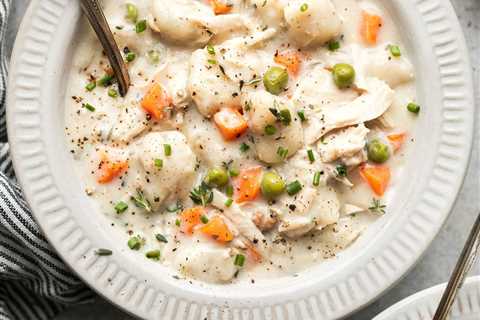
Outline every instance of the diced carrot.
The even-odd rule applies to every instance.
[[[181,214],[180,225],[181,230],[185,233],[191,235],[193,232],[193,228],[199,224],[201,223],[201,217],[205,212],[203,208],[201,207],[195,207],[184,210]]]
[[[361,34],[365,42],[370,45],[375,45],[377,41],[378,35],[383,22],[380,16],[363,11],[362,13]]]
[[[391,176],[389,167],[382,165],[362,165],[359,172],[361,177],[367,182],[376,195],[381,196],[385,193],[385,191],[388,186]]]
[[[147,92],[143,98],[141,102],[142,108],[156,120],[161,120],[164,116],[164,109],[170,105],[172,101],[165,90],[164,90],[160,84],[154,83]]]
[[[287,51],[283,52],[277,52],[274,57],[274,61],[279,64],[285,67],[291,74],[296,75],[297,75],[300,69],[301,63],[301,57],[299,53],[295,51]]]
[[[226,14],[230,12],[232,10],[233,6],[229,4],[225,3],[221,0],[209,0],[210,4],[213,8],[214,13],[217,15]]]
[[[106,154],[103,154],[100,162],[99,167],[100,174],[97,180],[98,183],[102,184],[106,184],[112,181],[117,177],[121,175],[122,173],[128,169],[128,161],[113,161],[109,160]]]
[[[387,138],[391,144],[394,150],[394,151],[398,151],[401,148],[405,141],[407,136],[406,133],[401,133],[397,134],[392,134],[387,136]]]
[[[221,217],[216,216],[210,219],[208,223],[201,228],[201,231],[205,234],[210,236],[214,239],[219,242],[229,242],[233,240],[233,235],[226,224]]]
[[[263,258],[261,254],[258,251],[253,244],[249,243],[246,244],[247,250],[247,254],[250,260],[257,263],[261,262]]]
[[[240,203],[248,201],[253,201],[258,195],[260,191],[260,180],[262,173],[262,167],[254,167],[248,169],[242,170],[239,175],[234,181],[235,187],[235,199],[237,203]]]
[[[223,137],[227,140],[233,140],[239,137],[248,129],[248,125],[246,121],[243,117],[241,113],[235,108],[226,107],[217,112],[214,116],[214,121],[221,133]]]

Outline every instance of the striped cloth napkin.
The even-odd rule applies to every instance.
[[[19,187],[16,183],[7,141],[5,112],[6,108],[7,53],[4,45],[11,0],[0,0],[0,320],[22,320],[53,319],[56,314],[69,305],[89,302],[93,300],[94,295],[65,265],[45,239],[36,223]]]

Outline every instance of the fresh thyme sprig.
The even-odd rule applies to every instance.
[[[190,197],[195,204],[199,204],[200,205],[205,206],[209,204],[213,201],[213,193],[211,189],[203,180],[199,187],[193,189],[190,193]]]
[[[372,198],[372,205],[368,208],[370,212],[378,214],[385,214],[386,205],[382,204],[379,199]]]
[[[143,191],[141,189],[137,189],[137,195],[135,196],[131,196],[131,199],[137,207],[141,208],[150,213],[152,212],[152,207],[149,201],[144,195]]]

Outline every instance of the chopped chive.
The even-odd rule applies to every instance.
[[[110,250],[108,249],[100,248],[95,251],[95,253],[96,255],[101,256],[108,256],[112,255],[113,252]]]
[[[155,159],[154,162],[155,167],[159,168],[159,169],[163,168],[163,160],[161,159]]]
[[[171,156],[172,152],[172,148],[170,144],[164,144],[164,150],[165,156]]]
[[[135,26],[135,30],[137,34],[144,32],[147,28],[147,21],[145,20],[140,20],[142,21],[138,21]]]
[[[138,250],[141,248],[142,244],[142,238],[141,240],[139,236],[134,236],[129,239],[127,245],[128,243],[128,247],[132,250]]]
[[[160,61],[160,52],[157,50],[149,50],[147,54],[148,59],[150,63],[155,65],[159,63]]]
[[[230,207],[233,203],[233,199],[230,198],[225,201],[225,205],[226,207]]]
[[[217,64],[217,61],[212,59],[208,59],[208,61],[207,59],[208,63],[213,65]]]
[[[237,254],[235,257],[234,261],[234,265],[236,266],[243,267],[245,262],[245,256],[242,254]]]
[[[135,60],[136,56],[136,54],[132,52],[128,52],[125,57],[125,58],[127,62],[131,62]]]
[[[311,163],[313,163],[315,160],[314,153],[313,155],[313,150],[310,149],[307,151],[308,157]]]
[[[287,158],[289,150],[280,146],[277,150],[277,154],[280,158],[285,159]]]
[[[302,122],[306,121],[306,119],[305,115],[304,110],[299,110],[297,113],[299,117]]]
[[[136,23],[138,18],[138,11],[137,7],[133,4],[128,3],[126,6],[127,13],[126,14],[126,18],[131,21],[131,22]]]
[[[168,241],[164,235],[160,234],[156,234],[155,236],[156,238],[159,242],[168,243]]]
[[[89,83],[85,86],[85,89],[88,91],[93,91],[96,87],[96,83],[93,81]]]
[[[96,110],[95,107],[88,103],[86,103],[82,105],[84,108],[91,112],[94,112]]]
[[[244,143],[243,142],[240,146],[240,151],[244,153],[247,152],[250,148],[250,146],[248,144]]]
[[[114,89],[109,89],[108,91],[108,95],[113,98],[119,97],[118,96],[118,92]]]
[[[128,204],[122,201],[119,201],[115,206],[114,208],[117,214],[120,214],[124,212],[128,209]]]
[[[342,165],[338,165],[337,164],[336,169],[338,176],[342,177],[346,177],[347,175],[347,167],[345,165],[341,164]]]
[[[228,197],[232,197],[234,193],[234,190],[232,185],[228,185],[226,188],[226,194]]]
[[[266,135],[273,135],[275,134],[277,130],[275,126],[271,125],[267,125],[264,130]]]
[[[295,181],[291,183],[286,186],[286,190],[288,194],[288,195],[292,196],[298,193],[302,188],[302,187],[301,183],[297,180],[295,180]]]
[[[307,3],[303,3],[300,8],[300,11],[303,12],[307,11],[308,9],[308,5]]]
[[[288,126],[291,122],[292,119],[291,114],[289,109],[283,109],[279,111],[279,118],[283,125]]]
[[[151,250],[153,251],[148,251],[145,255],[148,259],[157,260],[159,260],[161,255],[160,251],[158,250]]]
[[[232,177],[237,177],[239,174],[240,173],[238,169],[232,168],[228,170],[229,176]]]
[[[389,45],[389,49],[392,56],[396,57],[400,57],[401,56],[401,52],[399,46],[395,45]]]
[[[315,186],[319,186],[320,182],[321,172],[317,171],[318,172],[315,172],[313,180],[313,185]]]
[[[175,225],[178,227],[180,227],[181,223],[179,219],[176,219],[175,221]]]
[[[212,55],[215,55],[215,50],[213,46],[211,45],[207,45],[207,52]]]
[[[98,84],[104,87],[106,87],[110,86],[113,82],[114,77],[115,76],[106,74],[101,78],[98,80]]]
[[[339,41],[333,40],[328,43],[328,49],[331,51],[335,51],[339,49],[340,48],[340,44]]]
[[[417,104],[412,102],[407,105],[407,109],[410,113],[411,112],[415,114],[418,114],[420,110],[420,106]]]
[[[209,221],[208,217],[204,215],[203,214],[200,218],[200,219],[203,224],[207,224]]]

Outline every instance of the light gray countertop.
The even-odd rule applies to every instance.
[[[395,303],[412,294],[437,284],[447,281],[478,211],[479,207],[479,163],[478,129],[477,131],[471,162],[462,190],[457,200],[452,213],[445,225],[425,255],[409,274],[394,287],[369,306],[347,319],[351,320],[370,320],[377,314]],[[480,34],[480,0],[451,0],[463,27],[470,51],[473,68],[475,72],[476,88],[478,87],[478,73]],[[117,320],[132,319],[103,300],[99,298],[96,303],[92,305],[75,307],[67,310],[56,319],[61,320],[73,320],[77,319],[88,320],[104,320],[113,319]],[[11,17],[11,27],[8,34],[10,47],[14,39],[18,25],[25,10],[30,0],[13,0],[14,11]],[[478,262],[471,273],[480,275],[480,265]],[[477,106],[480,102],[479,89],[476,93]]]

